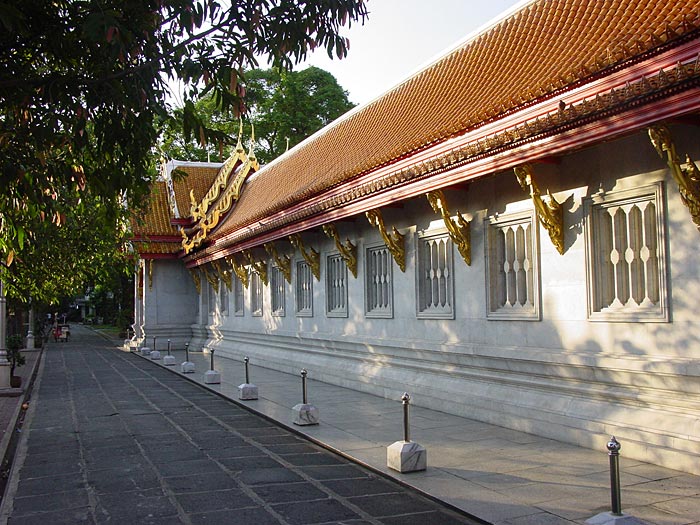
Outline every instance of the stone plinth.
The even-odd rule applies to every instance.
[[[402,473],[426,470],[427,466],[427,452],[425,448],[418,443],[403,441],[398,441],[387,447],[387,466]]]
[[[167,355],[163,357],[163,364],[167,366],[172,366],[176,364],[176,360],[174,356],[172,355]]]
[[[145,346],[144,346],[140,348],[140,354],[144,356],[148,356],[151,354],[151,350],[149,347]]]
[[[219,371],[213,370],[208,370],[205,374],[205,378],[204,380],[205,384],[220,384],[221,382],[221,375]]]
[[[610,512],[604,512],[606,513],[601,513],[588,519],[585,523],[591,525],[647,525],[645,522],[637,518],[623,513],[620,515],[615,515]]]
[[[255,384],[245,383],[238,386],[239,398],[241,400],[254,400],[258,399],[258,388]]]
[[[182,363],[181,364],[181,372],[184,374],[190,373],[194,373],[195,371],[195,364],[192,362],[186,361]]]
[[[301,426],[314,425],[319,424],[319,411],[314,405],[301,403],[293,407],[294,418],[293,423]]]
[[[150,352],[150,356],[151,360],[160,360],[161,358],[161,356],[160,351],[154,350]]]

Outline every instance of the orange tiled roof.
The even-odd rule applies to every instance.
[[[167,187],[165,181],[156,181],[152,187],[150,198],[150,202],[147,208],[147,212],[141,217],[131,217],[132,232],[135,238],[139,238],[152,236],[173,235],[179,235],[177,228],[171,225],[171,211],[168,203],[167,194]]]
[[[272,164],[262,169],[254,179],[248,182],[236,207],[213,237],[218,237],[285,209],[357,175],[460,133],[565,86],[596,74],[612,65],[659,46],[668,40],[693,31],[700,25],[700,10],[695,0],[537,0],[460,47],[376,100],[323,130]]]
[[[170,242],[146,242],[134,241],[132,243],[136,252],[140,254],[174,254],[181,251],[181,244],[176,242],[174,243]]]
[[[173,182],[173,187],[178,210],[182,218],[189,217],[191,207],[190,194],[190,190],[193,190],[195,199],[199,203],[207,192],[217,175],[220,167],[183,164],[185,165],[178,165],[174,168],[187,174],[187,176],[180,180],[177,176]]]

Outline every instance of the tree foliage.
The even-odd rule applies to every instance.
[[[251,70],[245,73],[245,83],[247,112],[244,118],[246,124],[253,123],[256,142],[255,148],[256,156],[263,164],[269,162],[354,107],[348,99],[348,93],[338,83],[332,74],[316,67],[309,67],[301,71],[288,71],[277,68]],[[220,134],[218,143],[203,146],[191,137],[188,141],[178,127],[184,112],[182,108],[177,108],[163,126],[162,147],[168,157],[180,160],[213,161],[222,161],[225,154],[224,145],[232,146],[236,144],[240,121],[232,115],[222,113],[215,104],[213,96],[206,96],[195,103],[195,109],[206,127]]]
[[[0,0],[0,258],[6,267],[3,278],[18,282],[29,261],[42,250],[42,242],[65,235],[62,249],[78,251],[65,227],[74,220],[74,230],[84,227],[98,235],[106,234],[106,226],[118,224],[125,202],[134,207],[143,201],[154,171],[152,150],[157,137],[157,121],[166,116],[167,79],[181,79],[186,87],[183,115],[185,131],[203,143],[222,138],[217,132],[206,127],[196,113],[193,100],[210,93],[219,110],[237,115],[244,110],[243,70],[257,66],[258,57],[269,57],[273,64],[286,68],[305,57],[309,50],[323,46],[331,56],[345,56],[349,42],[338,33],[342,25],[365,18],[364,0],[237,0],[229,5],[220,0],[37,0],[8,3]],[[37,273],[33,285],[9,285],[12,290],[43,286],[36,281],[51,276]],[[86,225],[78,221],[85,210],[98,211]],[[111,235],[107,243],[114,251],[117,239]],[[87,210],[73,207],[82,202]],[[98,219],[105,222],[96,229]]]

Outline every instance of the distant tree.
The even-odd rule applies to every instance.
[[[339,84],[331,73],[316,67],[310,67],[301,71],[286,71],[278,69],[254,70],[246,73],[246,102],[248,106],[247,119],[254,123],[256,142],[256,156],[263,162],[269,162],[328,124],[354,107],[348,99],[348,93]]]
[[[309,67],[301,71],[288,71],[277,68],[246,71],[245,76],[246,104],[247,110],[243,120],[254,125],[256,143],[255,151],[259,161],[266,163],[272,160],[354,107],[348,99],[348,93],[339,84],[331,73],[316,67]],[[201,145],[194,137],[186,138],[178,126],[184,112],[182,108],[175,109],[172,114],[164,123],[161,139],[163,149],[169,158],[202,161],[221,161],[230,148],[236,144],[240,121],[230,114],[224,115],[215,105],[213,96],[207,96],[197,101],[194,106],[204,125],[219,134],[216,144]],[[225,151],[222,145],[228,146]]]

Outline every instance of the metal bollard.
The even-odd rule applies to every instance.
[[[186,358],[185,362],[189,362],[189,343],[187,343],[185,344]]]
[[[410,395],[405,391],[401,398],[403,406],[403,416],[404,442],[410,442],[409,414],[409,409]]]
[[[302,383],[302,403],[304,404],[308,404],[307,401],[307,373],[308,373],[306,369],[302,369],[300,373],[301,373]]]
[[[619,465],[619,452],[621,448],[621,444],[616,440],[615,436],[612,436],[607,444],[609,456],[610,471],[612,515],[615,516],[622,516]]]
[[[211,362],[210,370],[214,370],[214,349],[210,349],[210,364]]]
[[[156,338],[154,335],[153,340],[153,351],[157,350],[156,349]]]
[[[167,352],[170,357],[171,354],[171,341],[169,338],[167,341]]]
[[[248,384],[250,383],[249,378],[249,358],[247,355],[245,358],[244,356],[245,372],[245,383]]]

